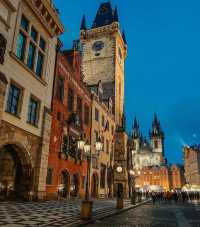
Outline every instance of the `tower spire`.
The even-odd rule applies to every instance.
[[[140,133],[138,121],[137,120],[135,116],[134,122],[132,136],[135,140],[136,139],[140,137]]]
[[[84,30],[88,29],[87,28],[86,23],[86,19],[85,15],[83,15],[81,23],[81,28],[79,29]]]
[[[115,22],[119,22],[119,19],[117,6],[116,5],[114,12],[114,20]]]

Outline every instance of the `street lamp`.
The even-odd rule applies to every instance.
[[[80,150],[84,150],[85,142],[82,137],[83,136],[81,136],[77,143],[78,149]]]
[[[98,139],[96,141],[95,148],[96,146],[96,151],[99,152],[103,149],[103,142],[102,144],[101,140],[99,136]]]
[[[121,166],[118,166],[116,169],[117,173],[122,173],[123,169]]]

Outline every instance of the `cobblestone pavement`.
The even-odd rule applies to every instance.
[[[140,206],[135,209],[130,210],[106,219],[104,219],[93,224],[87,225],[88,227],[92,226],[119,227],[177,227],[175,226],[182,227],[200,227],[200,203],[195,202],[191,203],[184,204],[177,204],[177,205],[173,203],[169,204],[159,204],[153,205],[149,201],[147,204]]]
[[[38,202],[25,203],[27,202],[0,202],[0,226],[7,227],[23,227],[21,226],[29,227],[42,226],[40,227],[47,226],[55,227],[58,226],[76,226],[82,223],[80,219],[80,208],[81,200],[62,200],[58,201]],[[94,201],[93,210],[93,216],[95,219],[100,218],[106,215],[116,213],[116,200],[100,200]],[[126,208],[133,207],[128,200],[124,202]]]

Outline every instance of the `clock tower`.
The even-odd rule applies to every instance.
[[[97,12],[96,16],[94,20],[91,28],[87,28],[85,16],[83,16],[81,26],[80,37],[80,41],[82,45],[82,70],[85,82],[89,85],[99,84],[97,83],[101,81],[103,89],[103,99],[107,99],[111,97],[114,103],[113,112],[115,115],[115,119],[118,126],[121,126],[122,124],[124,101],[124,65],[125,59],[127,55],[127,45],[125,36],[124,32],[121,32],[118,17],[118,13],[117,8],[113,9],[110,2],[106,2],[101,4]]]

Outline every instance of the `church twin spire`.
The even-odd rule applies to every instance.
[[[156,114],[155,113],[154,118],[152,124],[152,129],[149,131],[149,135],[150,139],[157,137],[164,138],[164,132],[163,132],[161,127],[160,122],[158,119]],[[132,132],[132,137],[135,139],[137,139],[141,137],[140,129],[139,124],[135,116]]]

